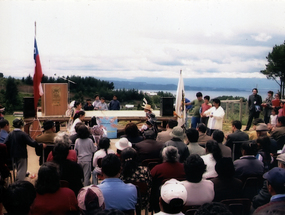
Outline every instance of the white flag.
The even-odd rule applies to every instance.
[[[178,126],[181,126],[185,124],[186,111],[185,106],[185,98],[184,83],[182,75],[182,70],[180,70],[180,75],[178,84],[177,89],[176,98],[175,107],[175,111],[178,117]]]

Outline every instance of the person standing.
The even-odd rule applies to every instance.
[[[94,108],[94,110],[97,110],[97,107],[96,107],[100,102],[100,100],[99,95],[95,95],[95,99],[93,103],[92,104]]]
[[[262,106],[264,107],[264,121],[267,125],[269,122],[272,109],[272,103],[273,95],[273,91],[268,91],[268,96]]]
[[[120,110],[120,103],[117,99],[117,97],[115,94],[113,97],[113,101],[112,99],[110,103],[109,104],[109,108],[108,106],[109,110]]]
[[[94,107],[91,103],[91,99],[86,99],[86,103],[83,108],[85,111],[92,110],[94,110]]]
[[[255,119],[260,117],[259,116],[261,111],[262,105],[261,107],[262,102],[262,98],[261,96],[256,93],[258,93],[258,89],[257,88],[253,88],[252,93],[252,95],[250,95],[248,100],[249,116],[247,125],[245,130],[243,131],[249,131],[249,129],[251,126],[253,118]]]
[[[103,97],[101,97],[101,99],[99,103],[97,104],[95,108],[98,110],[102,110],[100,111],[104,110],[108,110],[108,107],[106,103],[105,102],[105,98]]]
[[[210,98],[207,94],[205,97],[204,95],[204,102],[201,106],[201,123],[204,123],[206,126],[208,123],[209,117],[207,117],[203,115],[205,111],[211,108],[212,107],[210,103],[209,102]]]
[[[27,168],[27,159],[28,155],[27,150],[27,145],[28,145],[35,148],[40,146],[37,142],[32,139],[29,135],[21,130],[23,128],[24,124],[23,120],[17,118],[13,120],[13,125],[14,129],[8,136],[5,140],[4,144],[6,144],[9,153],[13,161],[16,166],[17,172],[16,180],[24,180],[26,176]],[[42,144],[45,149],[46,145]]]
[[[225,114],[224,109],[220,106],[221,104],[220,100],[216,98],[214,98],[213,101],[213,107],[204,112],[204,116],[205,116],[209,117],[208,124],[208,132],[207,132],[209,136],[215,131],[213,130],[222,130],[223,124],[223,119]]]
[[[200,123],[200,110],[201,106],[203,103],[204,102],[202,98],[202,94],[201,92],[197,92],[196,95],[197,99],[196,99],[192,101],[193,102],[185,103],[185,105],[193,105],[194,109],[193,107],[193,113],[194,111],[191,121],[191,128],[196,128],[197,124]]]

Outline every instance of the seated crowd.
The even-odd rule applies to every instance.
[[[14,131],[6,135],[3,142],[3,157],[10,157],[17,170],[16,181],[5,188],[2,186],[0,199],[8,214],[133,214],[139,210],[146,209],[160,215],[175,214],[183,215],[190,208],[195,208],[197,214],[233,214],[223,201],[233,199],[248,198],[251,203],[251,213],[258,214],[269,214],[274,211],[278,214],[285,214],[285,153],[277,155],[277,150],[283,150],[284,143],[280,141],[285,134],[285,117],[279,117],[275,130],[269,131],[267,126],[261,121],[255,125],[256,138],[250,141],[248,134],[241,131],[241,121],[232,121],[232,134],[226,135],[220,130],[211,130],[211,137],[206,134],[207,127],[202,123],[198,124],[197,128],[186,129],[179,127],[177,121],[169,120],[166,131],[158,132],[152,125],[141,133],[135,123],[128,123],[125,128],[125,133],[115,145],[117,151],[110,149],[110,139],[102,136],[97,143],[87,127],[82,122],[79,115],[77,123],[73,125],[74,130],[71,135],[64,132],[54,133],[54,123],[50,121],[44,122],[44,132],[35,141],[22,131],[23,122],[17,119],[13,121]],[[37,154],[43,156],[40,160],[41,164],[35,186],[24,180],[27,169],[27,145],[35,147]],[[2,159],[1,164],[1,181],[5,181],[9,174],[5,174],[4,167],[9,162]],[[247,185],[249,179],[253,180],[258,189],[248,194]],[[8,121],[1,120],[0,125],[3,130]],[[46,145],[55,144],[49,150]]]

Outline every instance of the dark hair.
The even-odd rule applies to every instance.
[[[43,164],[42,165],[38,172],[38,178],[35,185],[35,188],[38,194],[42,195],[46,193],[55,193],[60,187],[60,180],[59,169],[57,164],[52,162],[47,162]]]
[[[9,121],[5,119],[1,119],[3,120],[0,120],[0,127],[1,129],[5,127],[7,125],[9,125]]]
[[[217,142],[218,141],[212,140],[208,140],[206,143],[206,149],[210,154],[211,152],[216,162],[218,162],[222,157],[221,149],[220,148]]]
[[[256,125],[260,123],[264,123],[264,120],[259,118],[257,118],[253,120],[253,125]]]
[[[74,121],[81,116],[85,115],[85,111],[77,111],[79,112],[75,113],[73,121]]]
[[[110,139],[106,137],[102,137],[99,141],[99,149],[104,149],[106,153],[107,154],[108,154],[108,150],[110,146]]]
[[[59,164],[64,161],[65,161],[68,155],[69,151],[69,144],[67,143],[56,143],[54,147],[52,152],[53,158],[54,161]]]
[[[134,123],[131,122],[129,123],[125,126],[125,134],[129,137],[135,137],[139,136],[139,131],[137,125]]]
[[[96,99],[96,97],[99,97],[98,93],[97,95],[96,93],[94,98]]]
[[[278,117],[278,122],[279,122],[283,125],[281,126],[285,126],[285,116],[282,116]]]
[[[186,160],[184,163],[184,169],[186,176],[187,181],[194,183],[197,183],[201,181],[202,179],[202,177],[206,170],[206,166],[202,158],[197,154],[191,154]]]
[[[277,114],[278,113],[278,109],[276,107],[271,110],[273,111]]]
[[[185,132],[190,143],[193,143],[198,141],[199,137],[199,133],[195,128],[191,128],[187,130],[185,131],[187,132]]]
[[[78,101],[75,101],[74,104],[74,108],[75,108],[80,104],[82,103]]]
[[[8,188],[4,190],[3,197],[3,204],[8,214],[28,214],[30,210],[30,206],[31,206],[36,196],[36,191],[32,183],[31,183],[27,181],[17,181],[12,184],[10,184]]]
[[[125,215],[125,213],[121,211],[116,209],[112,209],[108,210],[105,209],[105,210],[97,212],[96,215]]]
[[[78,128],[83,125],[85,126],[86,125],[82,122],[78,122],[77,124],[76,122],[75,128],[74,126],[75,130],[76,134],[78,132]]]
[[[204,95],[204,99],[210,100],[210,96],[206,95],[205,97]]]
[[[258,137],[256,141],[256,143],[259,143],[260,147],[261,150],[262,148],[262,151],[270,155],[270,150],[271,152],[270,148],[271,142],[269,137],[268,136],[264,136],[262,137]]]
[[[257,88],[253,88],[252,91],[252,93],[255,89],[258,94],[258,89]]]
[[[78,136],[78,138],[83,139],[87,139],[90,135],[90,133],[88,129],[85,125],[80,125],[78,128],[77,132]]]
[[[250,141],[246,142],[243,143],[241,148],[245,151],[245,155],[253,155],[255,156],[257,152],[257,145],[256,143],[248,142]]]
[[[89,98],[87,99],[85,100],[87,101],[91,101],[91,99]]]
[[[207,129],[207,126],[203,123],[198,123],[197,127],[200,132],[205,133]]]
[[[212,135],[213,140],[217,141],[218,143],[222,143],[224,139],[224,135],[223,131],[219,130],[215,130]]]
[[[233,158],[227,157],[223,157],[216,163],[215,168],[216,171],[218,175],[218,177],[223,178],[230,178],[234,177],[235,171],[234,165],[232,159]]]
[[[171,129],[177,126],[178,124],[177,120],[172,120],[171,118],[168,122],[168,127]]]
[[[236,126],[234,127],[240,130],[242,126],[241,122],[237,120],[233,120],[235,121],[232,121],[232,126]]]
[[[134,173],[138,166],[138,159],[137,161],[138,156],[137,152],[134,148],[130,147],[128,147],[123,150],[122,149],[121,156],[122,167],[121,176],[124,178],[131,177],[133,173]]]
[[[215,97],[212,101],[215,103],[219,104],[220,107],[221,104],[220,99],[216,98]]]
[[[202,93],[201,92],[197,92],[196,95],[196,97],[202,97]]]
[[[101,97],[101,100],[105,100],[105,98],[103,97]]]
[[[195,213],[195,215],[233,215],[229,210],[227,206],[225,204],[218,202],[213,202],[209,203],[206,203],[201,206]]]
[[[161,197],[161,201],[162,207],[164,212],[168,214],[176,214],[180,212],[183,208],[184,204],[183,205],[183,200],[179,198],[175,198],[170,201],[168,205]]]
[[[276,193],[277,194],[285,194],[285,189],[284,185],[282,186],[278,186],[274,185],[267,180],[269,186],[270,185],[271,185]]]
[[[273,95],[273,91],[269,91],[266,93]]]
[[[102,172],[109,177],[114,177],[119,173],[120,173],[121,168],[121,164],[120,160],[117,155],[113,154],[107,154],[102,160]]]

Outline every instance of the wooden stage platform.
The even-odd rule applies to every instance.
[[[144,111],[142,110],[134,110],[106,111],[97,111],[93,110],[95,111],[85,111],[85,117],[84,121],[90,121],[93,116],[98,117],[117,117],[118,122],[121,121],[126,121],[130,122],[135,121],[143,122],[146,121],[146,115]],[[43,112],[37,112],[37,117],[40,122],[42,122],[46,120],[51,120],[55,122],[57,127],[57,131],[60,130],[60,124],[64,123],[69,121],[70,117],[63,115],[46,116],[41,113]],[[158,110],[154,110],[153,112],[156,116],[158,122],[161,122],[161,126],[165,127],[166,124],[169,119],[173,119],[176,120],[176,117],[172,116],[160,116],[160,111]],[[29,129],[31,124],[35,121],[35,118],[24,118],[25,126],[25,132],[29,133]]]

